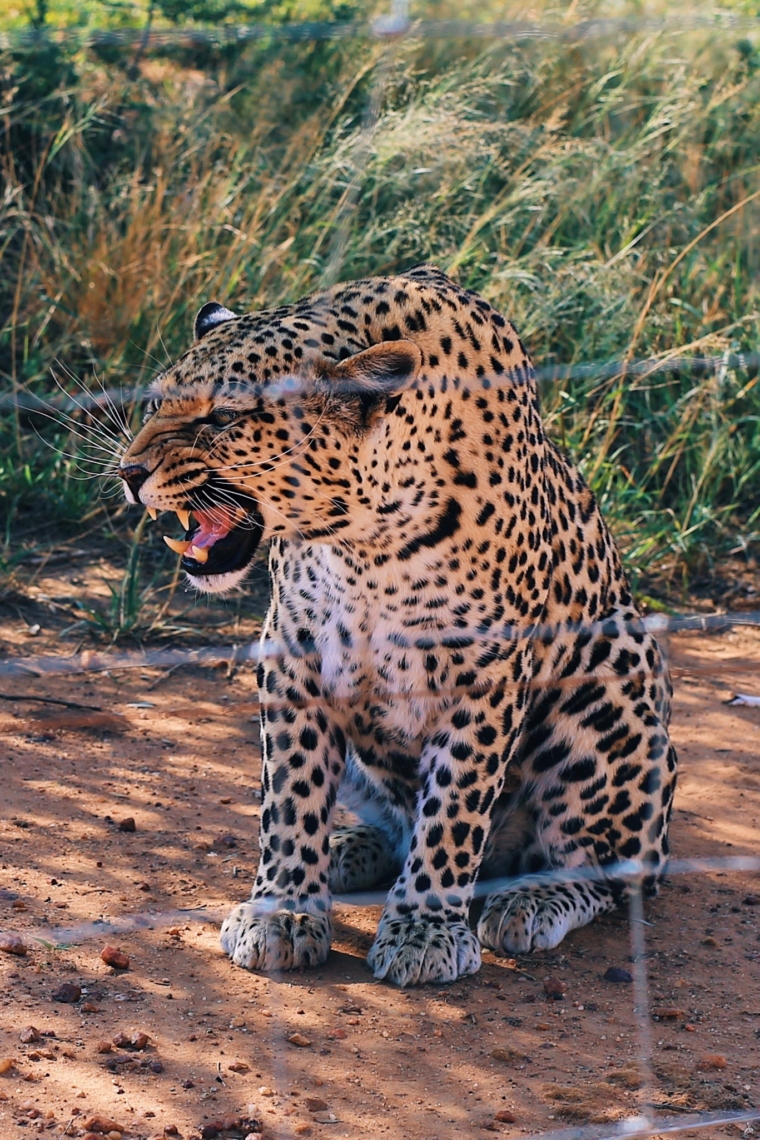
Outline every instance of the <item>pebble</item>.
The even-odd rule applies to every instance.
[[[111,1042],[105,1040],[101,1040],[96,1047],[96,1051],[100,1054],[109,1054],[112,1050],[112,1046]]]
[[[543,984],[544,990],[548,997],[552,1000],[562,1000],[564,996],[566,988],[565,982],[553,974],[544,978]]]
[[[231,1114],[225,1114],[224,1116],[208,1122],[201,1127],[201,1137],[205,1140],[212,1140],[221,1133],[228,1131],[239,1131],[244,1127],[248,1127],[251,1122],[245,1122],[238,1116]]]
[[[681,1009],[674,1007],[655,1007],[652,1011],[652,1016],[657,1019],[670,1020],[675,1020],[683,1018],[684,1014]]]
[[[150,1039],[146,1033],[135,1031],[129,1034],[119,1033],[113,1039],[113,1045],[118,1048],[136,1051],[141,1051],[145,1049],[149,1043]]]
[[[492,1059],[508,1063],[516,1063],[525,1060],[525,1054],[514,1048],[507,1046],[500,1046],[491,1050],[490,1055]]]
[[[68,1004],[75,1004],[81,997],[81,988],[76,983],[68,982],[64,982],[52,993],[52,1001]]]
[[[328,1110],[329,1107],[327,1102],[319,1097],[306,1096],[302,1102],[308,1111],[313,1113]]]
[[[603,976],[603,980],[613,983],[632,983],[633,977],[629,971],[623,968],[613,966],[608,968]]]
[[[296,1135],[307,1135],[311,1134],[312,1130],[311,1125],[304,1122],[300,1122],[302,1123],[297,1123],[294,1127],[294,1131]]]
[[[260,1096],[267,1098],[275,1096],[275,1090],[268,1086],[261,1086],[258,1090]]]
[[[9,954],[17,956],[25,956],[29,949],[19,935],[12,933],[0,933],[0,951]]]
[[[495,1121],[501,1123],[516,1123],[516,1118],[514,1113],[507,1109],[501,1109],[495,1113],[494,1118]]]
[[[722,1055],[718,1054],[708,1054],[701,1057],[697,1063],[697,1069],[721,1070],[726,1068],[728,1063],[726,1058]]]
[[[0,1060],[0,1074],[4,1074],[9,1072],[14,1068],[16,1063],[14,1058],[5,1058]]]
[[[297,1032],[288,1036],[287,1041],[292,1045],[303,1048],[309,1047],[312,1043],[310,1039]]]
[[[753,894],[748,894],[742,901],[744,905],[751,906],[755,906],[760,905],[760,896]]]
[[[245,1073],[250,1071],[250,1066],[242,1061],[233,1061],[228,1067],[229,1071],[237,1073]]]
[[[87,1000],[82,1003],[80,1007],[80,1011],[84,1013],[95,1013],[100,1012],[99,1007],[92,1001]]]
[[[106,945],[101,952],[100,957],[105,964],[115,969],[122,970],[127,970],[130,965],[130,960],[129,956],[117,948],[110,945]]]
[[[338,1118],[330,1112],[316,1112],[313,1117],[314,1120],[319,1123],[336,1123]]]
[[[19,1036],[20,1043],[27,1044],[37,1042],[41,1039],[42,1035],[36,1027],[30,1025],[22,1030]]]
[[[348,1035],[347,1030],[340,1028],[338,1028],[328,1032],[327,1036],[329,1040],[342,1040],[347,1039]]]
[[[82,1127],[89,1132],[102,1135],[109,1136],[109,1140],[111,1140],[110,1134],[115,1133],[120,1136],[126,1129],[114,1120],[106,1116],[98,1115],[93,1115],[82,1122]]]
[[[127,817],[119,822],[118,828],[120,832],[125,832],[132,833],[136,831],[136,824],[133,817]]]

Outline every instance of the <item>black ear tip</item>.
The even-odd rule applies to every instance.
[[[194,333],[196,340],[199,340],[214,328],[219,325],[237,317],[238,315],[217,302],[213,301],[204,304],[195,317],[194,326]]]

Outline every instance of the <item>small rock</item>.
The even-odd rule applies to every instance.
[[[708,1054],[701,1057],[697,1063],[697,1069],[716,1070],[721,1070],[726,1068],[728,1063],[726,1058],[722,1055],[718,1054]]]
[[[613,983],[632,983],[633,979],[632,975],[627,969],[616,967],[609,967],[603,976],[603,980]]]
[[[320,1097],[306,1096],[302,1102],[307,1110],[308,1111],[313,1113],[328,1110],[329,1107],[327,1102]]]
[[[75,1004],[81,997],[81,988],[76,983],[68,982],[64,982],[52,993],[52,1001],[68,1004]]]
[[[230,849],[236,847],[238,843],[237,837],[230,833],[221,835],[217,841],[219,845]]]
[[[113,968],[121,970],[125,970],[129,968],[130,962],[129,956],[120,950],[110,945],[106,945],[101,952],[100,957],[105,964]]]
[[[347,1031],[341,1028],[337,1028],[328,1032],[327,1036],[329,1040],[343,1040],[347,1039],[348,1035]]]
[[[0,951],[9,954],[17,956],[25,956],[29,950],[27,946],[19,935],[12,933],[0,933]]]
[[[564,996],[566,988],[565,982],[553,974],[545,978],[543,984],[545,993],[552,1000],[562,1000]]]
[[[275,1094],[275,1090],[268,1086],[261,1086],[258,1090],[260,1096],[267,1098],[273,1097]]]
[[[125,819],[121,820],[118,826],[119,831],[132,833],[136,831],[136,825],[133,817],[126,817]]]
[[[237,1073],[245,1073],[250,1071],[250,1066],[242,1061],[235,1061],[228,1066],[229,1071]]]
[[[149,1043],[150,1039],[146,1033],[135,1031],[130,1034],[120,1033],[113,1038],[113,1044],[118,1048],[136,1051],[141,1051],[145,1049]]]
[[[194,1083],[191,1079],[187,1079],[182,1082],[182,1088],[188,1090],[194,1088]]]
[[[525,1054],[514,1048],[507,1046],[500,1046],[491,1050],[490,1055],[492,1059],[508,1063],[516,1063],[525,1060]]]
[[[179,1130],[176,1124],[168,1124],[170,1125],[165,1125],[163,1131],[165,1136],[180,1136]]]
[[[95,1013],[99,1012],[99,1008],[93,1001],[85,1000],[80,1007],[81,1012],[86,1013]]]
[[[494,1118],[495,1121],[501,1123],[516,1123],[516,1117],[513,1112],[507,1109],[501,1109],[495,1113]]]
[[[742,901],[743,905],[750,906],[755,906],[760,905],[760,896],[753,894],[748,894]]]
[[[330,1112],[318,1112],[314,1114],[313,1118],[316,1122],[329,1124],[332,1123],[336,1123],[338,1118]]]
[[[11,1058],[0,1059],[0,1074],[5,1074],[11,1071],[16,1065],[15,1059]]]
[[[241,1028],[245,1027],[246,1023],[245,1018],[240,1016],[236,1016],[231,1019],[230,1026],[232,1028]]]
[[[157,1059],[149,1061],[148,1068],[151,1072],[155,1074],[161,1074],[164,1070],[164,1066],[163,1062]]]
[[[41,1040],[42,1035],[36,1027],[32,1026],[28,1026],[22,1030],[19,1036],[20,1043],[27,1044],[37,1042]]]
[[[97,1044],[96,1049],[97,1053],[102,1054],[109,1054],[112,1050],[112,1044],[108,1041],[102,1040]]]
[[[655,1007],[652,1011],[652,1017],[665,1020],[675,1020],[683,1018],[684,1014],[681,1009],[674,1007]]]
[[[303,1048],[309,1047],[311,1044],[311,1040],[297,1032],[290,1035],[287,1039],[289,1043],[295,1046]]]
[[[239,1116],[228,1114],[220,1118],[208,1122],[201,1127],[201,1137],[205,1140],[211,1140],[215,1137],[226,1131],[237,1131],[241,1129],[243,1122]]]
[[[99,1115],[95,1115],[88,1118],[82,1122],[82,1127],[86,1130],[93,1133],[101,1135],[107,1135],[112,1132],[116,1132],[120,1135],[126,1130],[124,1126],[119,1124],[111,1118]]]
[[[709,936],[702,940],[701,944],[706,947],[714,948],[719,947],[720,944],[716,938]]]
[[[295,1124],[294,1131],[296,1135],[309,1135],[312,1131],[311,1125],[304,1122]],[[248,1140],[251,1136],[256,1134],[249,1134],[249,1137],[245,1139]]]

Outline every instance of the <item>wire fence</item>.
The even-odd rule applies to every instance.
[[[408,37],[423,40],[557,40],[570,43],[598,38],[649,32],[680,34],[691,31],[755,31],[760,25],[760,17],[720,10],[710,14],[690,11],[676,15],[619,17],[547,22],[413,19],[409,15],[407,2],[393,4],[393,10],[370,22],[315,21],[299,23],[270,23],[226,24],[216,27],[200,26],[97,29],[69,28],[24,28],[0,32],[0,50],[31,49],[49,41],[81,47],[139,47],[143,51],[171,46],[207,46],[222,47],[264,41],[293,43],[360,38],[389,38]]]
[[[690,30],[757,30],[759,19],[727,13],[588,20],[568,24],[548,23],[413,20],[405,4],[397,3],[389,13],[372,23],[315,23],[274,26],[260,24],[217,28],[24,31],[0,32],[0,50],[34,49],[47,39],[88,48],[139,46],[141,52],[173,45],[224,46],[271,40],[298,42],[363,37],[387,38],[389,54],[398,38],[512,40],[549,38],[569,42],[646,31],[680,34]],[[705,1112],[663,1115],[655,1108],[646,930],[642,885],[649,869],[632,859],[612,866],[566,869],[476,883],[475,897],[482,897],[494,891],[536,888],[544,884],[618,880],[627,883],[633,984],[631,989],[644,1103],[636,1114],[611,1124],[574,1126],[540,1133],[542,1140],[607,1140],[715,1130],[760,1121],[760,1110]],[[292,645],[268,639],[258,643],[132,650],[86,650],[70,655],[9,656],[0,661],[0,677],[16,679],[148,669],[172,671],[180,667],[225,664],[230,668],[273,659],[295,651]],[[695,358],[674,351],[652,359],[604,361],[536,369],[538,383],[555,384],[581,377],[638,379],[664,372],[684,372],[702,375],[737,369],[755,376],[760,366],[760,353],[729,353]],[[218,922],[226,915],[206,907],[143,912],[68,926],[51,926],[28,931],[26,941],[70,946],[90,939],[169,926],[177,922]],[[348,179],[336,222],[325,281],[329,284],[339,280],[346,253],[347,223],[355,203],[359,173],[371,146],[388,70],[381,59],[374,78],[363,123],[352,156],[353,173]],[[21,391],[1,396],[0,407],[35,414],[79,414],[132,406],[145,398],[142,389],[60,392],[48,398]],[[633,630],[655,636],[693,631],[712,636],[740,626],[760,626],[760,611],[703,614],[650,614],[630,624]],[[457,639],[490,643],[528,638],[545,640],[579,632],[603,633],[604,622],[516,629],[508,623],[495,628],[456,629]],[[760,873],[759,856],[672,859],[668,867],[668,876]],[[334,896],[336,908],[382,907],[387,891]],[[303,392],[302,380],[278,380],[269,392],[296,398]],[[283,1081],[287,1081],[287,1054],[281,1051],[278,1060]],[[11,700],[36,699],[22,693],[2,695]],[[493,378],[494,385],[515,382],[510,376]],[[425,647],[436,643],[436,634],[425,635]],[[405,693],[403,699],[419,699],[426,695]],[[753,704],[754,693],[747,693],[744,703]],[[438,641],[451,635],[443,630]],[[92,707],[68,701],[74,707]]]

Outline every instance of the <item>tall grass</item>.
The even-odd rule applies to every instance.
[[[96,374],[108,387],[138,388],[188,344],[193,311],[211,297],[241,310],[276,304],[338,279],[391,271],[431,259],[486,296],[514,320],[539,367],[619,360],[621,368],[543,384],[544,409],[552,434],[575,456],[602,501],[633,572],[679,580],[737,548],[750,549],[760,530],[760,391],[756,367],[738,368],[735,354],[758,352],[760,185],[760,58],[752,41],[728,33],[645,33],[582,41],[349,41],[145,55],[131,71],[128,60],[52,51],[44,68],[28,54],[4,57],[3,194],[0,209],[0,372],[6,392],[50,390],[50,364],[59,360],[88,382]],[[87,506],[67,459],[51,460],[26,424],[3,412],[0,496],[10,546],[22,513],[50,502],[74,525]],[[717,370],[626,370],[631,361],[722,355],[727,363]]]

